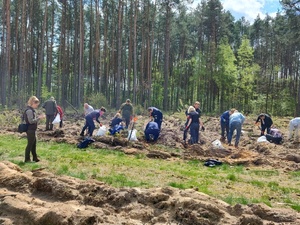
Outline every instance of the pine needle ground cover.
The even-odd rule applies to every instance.
[[[37,147],[37,152],[41,160],[39,163],[24,163],[24,150],[27,142],[25,138],[20,138],[10,135],[1,135],[0,142],[0,161],[8,160],[18,165],[25,171],[27,171],[43,168],[57,175],[63,175],[75,177],[85,180],[93,179],[104,182],[114,187],[136,187],[145,188],[170,186],[181,189],[186,189],[191,188],[222,200],[230,204],[237,204],[264,203],[272,207],[290,207],[300,212],[300,171],[289,172],[277,170],[270,168],[268,169],[256,167],[231,166],[226,164],[212,168],[203,166],[203,162],[196,160],[183,160],[179,158],[170,160],[154,159],[150,159],[143,155],[127,155],[122,152],[103,149],[96,149],[91,146],[84,150],[79,149],[75,146],[69,144],[52,142],[38,142]]]

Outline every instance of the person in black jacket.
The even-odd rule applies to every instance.
[[[259,115],[257,119],[255,124],[258,125],[259,121],[261,124],[261,136],[263,136],[265,131],[266,130],[267,130],[267,134],[270,134],[270,129],[273,124],[273,122],[271,118],[268,114],[263,113]]]
[[[57,107],[56,102],[54,98],[55,97],[50,97],[50,99],[44,102],[42,106],[45,110],[46,118],[46,131],[49,130],[53,130],[53,125],[52,123],[54,119],[56,114],[57,114]]]
[[[24,114],[24,118],[26,122],[27,125],[28,123],[28,130],[26,131],[27,137],[27,145],[25,151],[25,162],[31,162],[30,156],[30,152],[31,153],[33,157],[33,161],[38,162],[40,161],[37,156],[36,149],[36,143],[37,141],[36,136],[37,124],[39,120],[45,118],[45,114],[38,116],[37,117],[36,113],[35,109],[38,108],[39,104],[39,99],[35,96],[33,96],[29,98],[27,107]]]

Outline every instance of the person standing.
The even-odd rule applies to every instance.
[[[290,119],[289,126],[289,130],[288,139],[290,140],[294,137],[295,140],[297,140],[299,136],[300,124],[300,117],[297,117],[295,118],[291,120]]]
[[[52,123],[54,119],[57,112],[57,106],[54,97],[50,97],[50,99],[43,103],[42,107],[45,109],[46,119],[46,131],[51,130],[53,130],[53,125]]]
[[[84,103],[84,114],[85,116],[91,112],[94,111],[94,108],[90,105],[88,103]]]
[[[34,162],[38,162],[40,161],[37,156],[36,149],[37,138],[36,137],[37,123],[38,125],[39,120],[45,118],[45,114],[37,116],[35,109],[37,109],[39,105],[40,101],[39,100],[36,96],[31,96],[28,101],[28,105],[24,113],[24,118],[28,126],[28,130],[26,131],[27,137],[27,145],[25,151],[25,163],[30,162],[31,162],[30,155],[31,152],[33,159]]]
[[[259,115],[257,119],[255,124],[258,125],[259,121],[261,125],[260,129],[261,127],[261,136],[263,136],[265,131],[266,130],[267,130],[267,134],[270,134],[270,130],[272,125],[273,125],[273,122],[270,116],[267,114],[262,113],[262,114]]]
[[[196,112],[196,109],[192,106],[191,105],[188,109],[188,122],[186,128],[185,128],[186,130],[190,129],[191,139],[191,144],[197,144],[199,140],[199,136],[200,122],[200,118],[198,112]]]
[[[131,100],[129,99],[127,99],[125,103],[124,103],[120,106],[119,113],[123,114],[122,115],[122,117],[125,122],[125,128],[127,129],[128,127],[133,114],[133,105],[131,104]]]
[[[242,113],[238,112],[238,110],[235,110],[231,116],[230,115],[229,122],[229,129],[228,142],[229,146],[232,146],[231,142],[234,130],[236,130],[236,135],[235,146],[237,149],[239,142],[240,138],[242,129],[242,124],[244,123],[245,119],[245,118]]]
[[[224,142],[225,142],[227,136],[227,140],[228,140],[229,130],[229,118],[231,114],[235,111],[234,107],[233,109],[225,111],[221,116],[220,118],[221,132],[221,141]],[[226,131],[226,138],[225,136],[225,130]]]
[[[58,113],[60,117],[60,121],[59,126],[61,129],[63,125],[63,118],[64,114],[62,109],[58,104],[57,106],[57,113]],[[55,116],[56,118],[56,115]]]
[[[163,113],[157,108],[153,107],[149,107],[148,110],[150,118],[151,116],[154,120],[154,123],[155,121],[158,125],[159,130],[161,130],[161,126],[163,118]]]
[[[95,110],[86,115],[85,118],[86,121],[84,126],[80,134],[80,136],[84,136],[84,132],[88,127],[88,133],[90,137],[93,135],[93,132],[95,128],[94,120],[96,120],[99,124],[101,128],[102,125],[99,120],[99,117],[103,115],[106,111],[107,110],[103,107],[101,107],[100,110]]]

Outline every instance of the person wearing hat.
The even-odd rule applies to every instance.
[[[133,105],[131,103],[130,99],[127,99],[125,103],[124,103],[120,106],[119,113],[121,113],[122,117],[125,122],[125,128],[127,129],[128,127],[133,114]]]
[[[42,106],[45,110],[46,118],[46,131],[49,130],[53,130],[53,125],[52,123],[54,119],[56,114],[57,114],[57,105],[55,100],[54,97],[50,97],[50,99],[44,102]]]
[[[155,121],[158,125],[159,130],[161,130],[161,126],[163,118],[163,116],[162,112],[158,109],[154,107],[149,107],[148,110],[150,118],[151,116],[154,120],[154,123]]]

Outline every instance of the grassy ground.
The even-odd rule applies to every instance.
[[[26,171],[44,167],[48,170],[58,175],[65,175],[75,177],[82,179],[95,179],[106,183],[115,187],[138,187],[145,188],[170,186],[182,189],[191,188],[223,200],[230,204],[242,203],[240,204],[258,203],[262,202],[272,207],[290,207],[300,212],[300,171],[296,172],[285,172],[273,169],[247,168],[240,166],[234,166],[224,165],[212,168],[203,166],[203,163],[196,160],[186,161],[179,159],[166,160],[154,159],[149,159],[142,154],[138,155],[126,155],[121,152],[102,149],[95,149],[91,146],[84,151],[68,144],[51,142],[38,142],[37,151],[41,161],[38,163],[24,163],[24,151],[27,141],[24,137],[20,139],[15,136],[2,135],[0,138],[0,161],[7,160],[19,165],[22,169]],[[172,149],[166,149],[166,151],[172,151]]]

